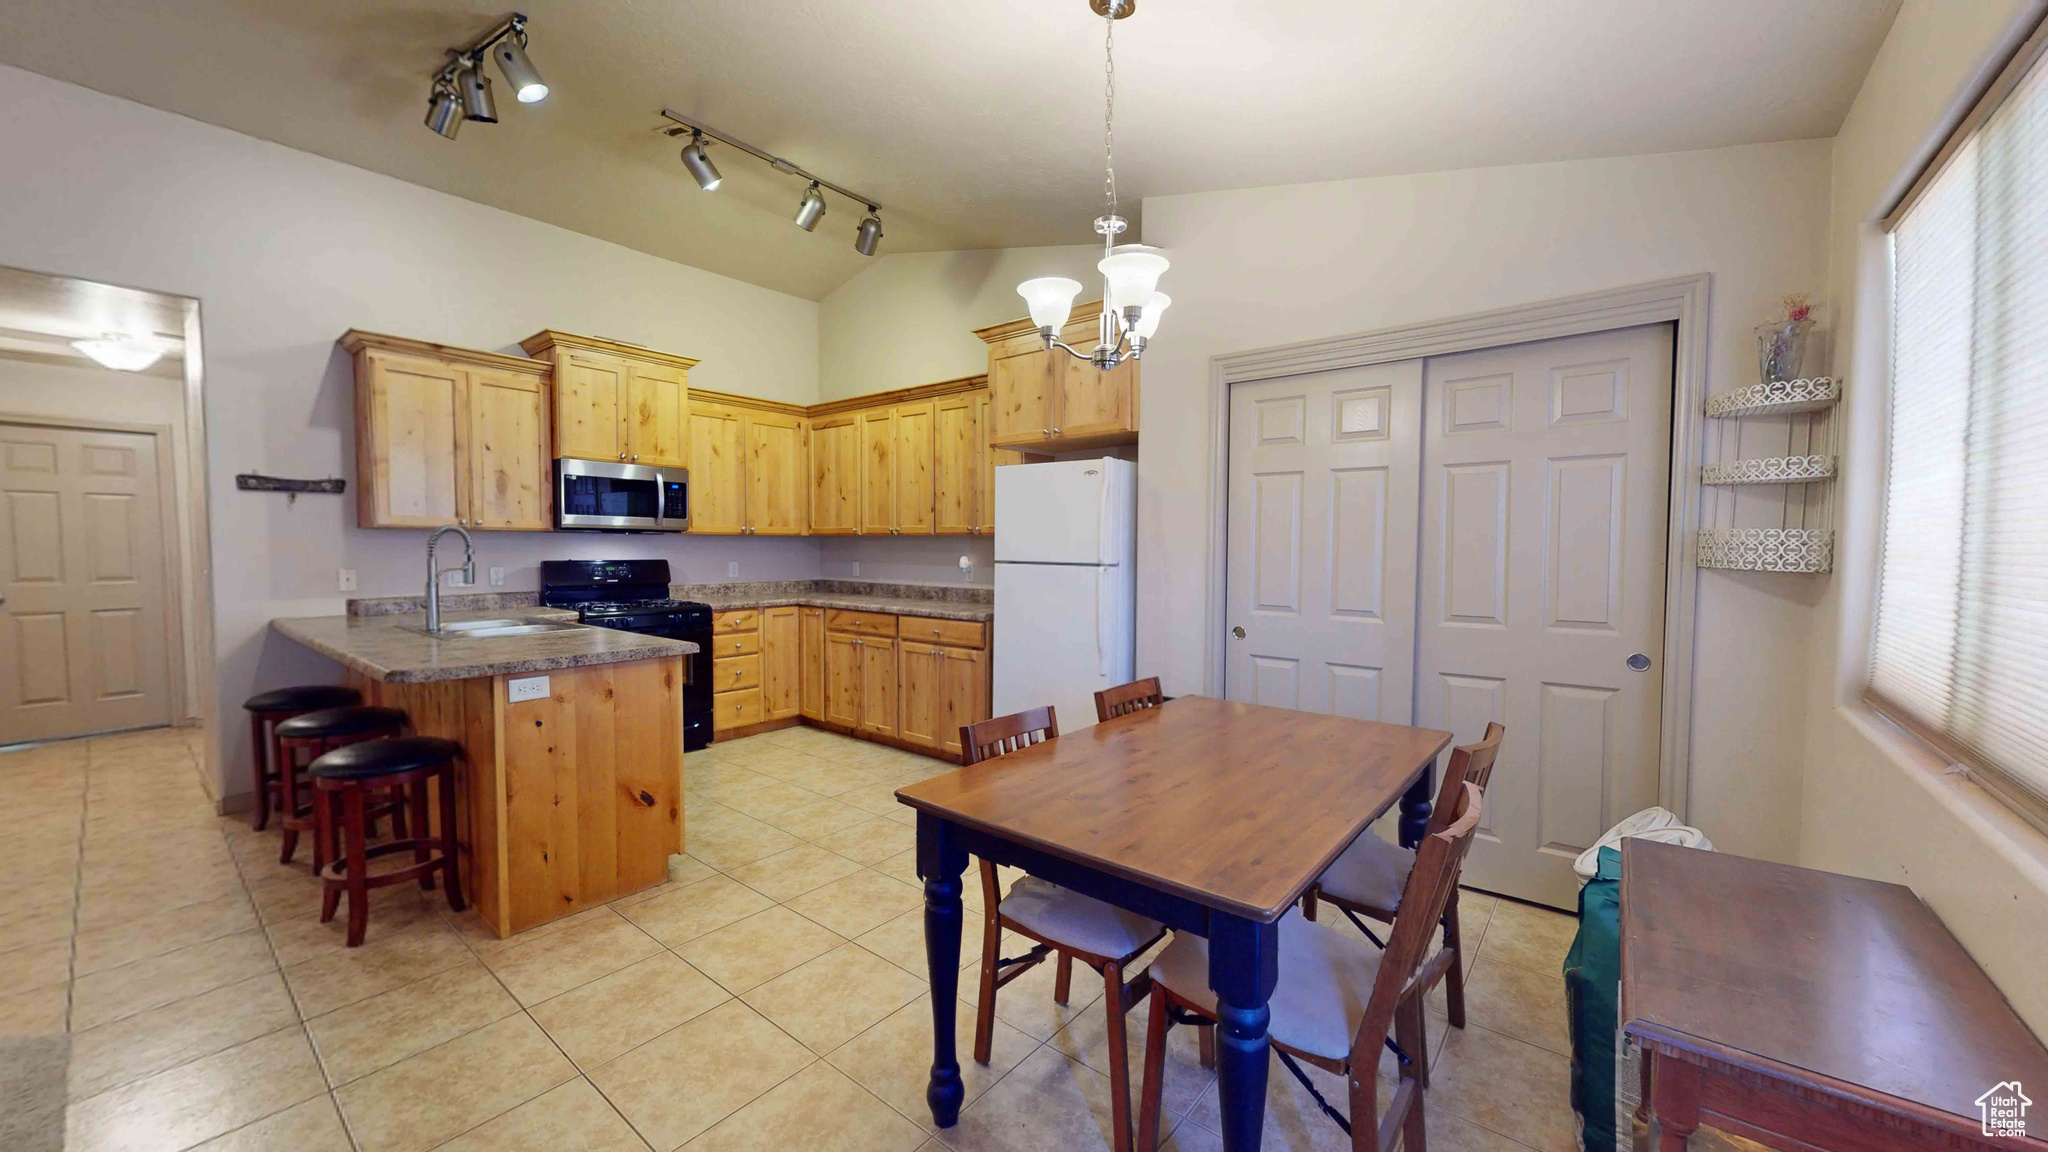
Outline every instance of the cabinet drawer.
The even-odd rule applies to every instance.
[[[762,645],[761,632],[757,629],[738,632],[715,632],[711,644],[712,656],[719,659],[759,653]]]
[[[714,662],[713,683],[715,692],[723,693],[739,689],[758,688],[761,684],[761,657],[756,654],[717,658]]]
[[[761,690],[756,687],[734,691],[717,693],[714,697],[714,730],[729,729],[760,723],[763,717],[763,699]]]
[[[848,632],[871,636],[892,637],[897,636],[897,618],[893,615],[842,609],[828,609],[826,616],[826,628],[831,631]]]
[[[759,611],[755,609],[745,609],[714,612],[713,621],[713,633],[757,631],[759,623]]]
[[[977,622],[910,616],[899,617],[900,636],[905,639],[940,645],[959,647],[982,648],[986,647],[986,625]]]

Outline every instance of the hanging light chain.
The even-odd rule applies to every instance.
[[[1123,0],[1110,0],[1105,18],[1105,124],[1104,128],[1105,176],[1105,195],[1108,215],[1114,217],[1117,213],[1117,201],[1113,162],[1113,118],[1115,87],[1115,76],[1113,56],[1113,35],[1116,18]]]

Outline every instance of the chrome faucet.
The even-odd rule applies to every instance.
[[[462,570],[466,582],[473,586],[475,579],[473,540],[468,532],[460,526],[451,525],[438,528],[429,537],[427,556],[428,576],[426,590],[426,631],[431,635],[437,635],[441,632],[439,590],[441,576],[448,572]],[[436,546],[441,536],[452,531],[462,536],[465,552],[463,564],[458,568],[437,569],[435,559]]]

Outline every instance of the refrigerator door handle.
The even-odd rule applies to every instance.
[[[1103,590],[1104,568],[1097,566],[1094,571],[1095,594],[1094,598],[1095,632],[1098,662],[1098,676],[1106,679],[1110,675],[1108,644],[1104,641],[1105,622],[1103,610]]]

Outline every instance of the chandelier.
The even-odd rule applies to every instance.
[[[1081,351],[1059,340],[1059,330],[1066,324],[1074,299],[1083,287],[1077,280],[1061,277],[1041,277],[1019,283],[1017,290],[1028,304],[1031,317],[1047,349],[1057,348],[1106,370],[1128,360],[1140,359],[1171,299],[1155,289],[1161,276],[1169,267],[1169,261],[1152,247],[1141,244],[1117,244],[1116,237],[1128,229],[1128,222],[1118,213],[1113,163],[1113,120],[1115,79],[1113,57],[1114,22],[1133,13],[1136,0],[1090,0],[1090,8],[1105,19],[1105,115],[1104,120],[1105,214],[1095,220],[1093,229],[1103,237],[1104,257],[1096,264],[1103,278],[1103,301],[1098,323],[1098,344],[1090,351]]]

